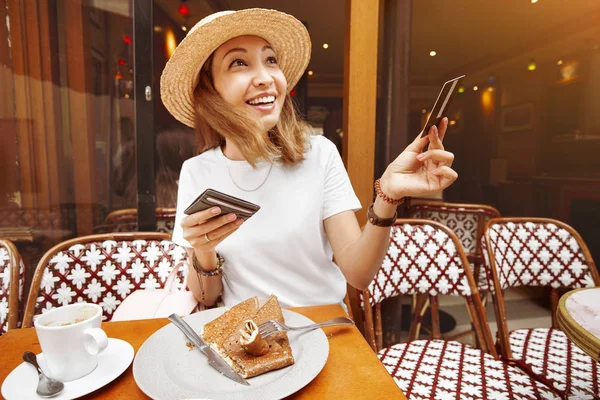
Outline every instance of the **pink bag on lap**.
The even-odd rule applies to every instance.
[[[115,311],[111,320],[118,321],[160,318],[165,318],[174,313],[184,317],[196,311],[198,303],[191,291],[186,290],[187,284],[187,274],[184,280],[181,289],[177,290],[175,286],[175,277],[179,268],[175,267],[168,276],[164,289],[150,290],[137,290],[124,299]]]

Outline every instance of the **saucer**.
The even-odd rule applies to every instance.
[[[107,348],[99,356],[98,365],[94,371],[83,377],[69,382],[65,382],[63,391],[52,399],[62,400],[73,399],[90,393],[106,385],[122,374],[130,365],[134,357],[134,348],[128,343],[119,339],[109,338]],[[37,370],[32,366],[24,362],[11,372],[3,382],[1,390],[2,395],[6,400],[19,399],[41,399],[36,393],[38,378]],[[43,353],[39,353],[37,358],[42,370],[47,371]]]

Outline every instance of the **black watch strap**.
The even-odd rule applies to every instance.
[[[373,204],[371,204],[368,209],[367,214],[367,218],[370,223],[376,226],[384,227],[388,227],[393,226],[397,218],[397,213],[395,213],[393,217],[389,218],[381,218],[375,214],[374,210],[373,209]]]

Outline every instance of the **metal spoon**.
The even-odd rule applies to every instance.
[[[39,380],[36,392],[38,396],[46,398],[55,396],[59,394],[64,388],[64,384],[61,382],[45,375],[38,364],[36,355],[30,351],[26,351],[23,355],[23,360],[29,363],[34,366],[37,370],[39,375]]]

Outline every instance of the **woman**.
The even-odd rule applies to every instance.
[[[161,79],[161,94],[166,107],[181,122],[196,128],[199,155],[185,162],[180,175],[176,224],[173,241],[188,248],[196,274],[189,274],[188,285],[198,300],[205,305],[211,306],[221,294],[225,305],[230,306],[252,296],[266,298],[272,293],[277,295],[282,306],[301,306],[341,302],[346,293],[346,282],[357,288],[367,287],[380,266],[388,245],[390,226],[394,221],[396,207],[405,196],[423,195],[443,190],[458,177],[451,167],[453,155],[444,150],[441,140],[447,127],[447,120],[443,120],[438,133],[435,126],[424,139],[417,137],[387,169],[376,185],[377,198],[368,210],[369,221],[362,231],[353,212],[361,208],[336,147],[323,136],[310,136],[306,125],[297,118],[289,94],[304,72],[310,59],[310,38],[304,26],[292,16],[272,10],[250,9],[213,14],[200,21],[180,44],[167,64]],[[260,205],[260,211],[244,222],[233,214],[221,215],[218,207],[186,216],[182,211],[208,187]]]

